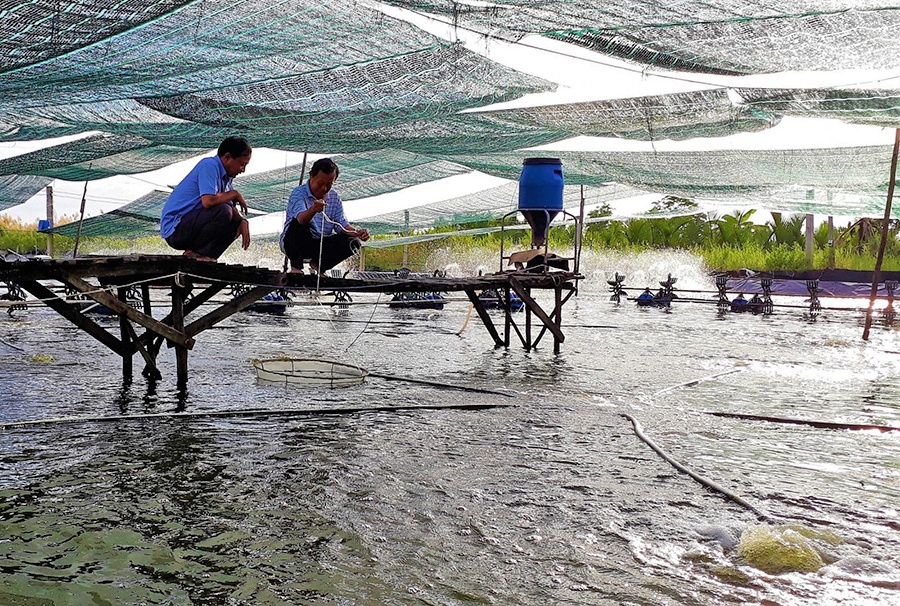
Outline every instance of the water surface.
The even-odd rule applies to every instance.
[[[120,359],[46,308],[0,317],[0,421],[187,411],[306,408],[324,414],[64,423],[2,430],[0,448],[0,603],[25,604],[734,604],[893,604],[900,600],[900,432],[826,430],[710,416],[717,411],[840,422],[899,426],[900,350],[896,329],[877,324],[868,343],[861,341],[861,315],[826,311],[813,321],[800,309],[782,309],[770,317],[716,313],[714,305],[677,304],[670,312],[609,303],[605,267],[598,266],[563,315],[567,339],[557,357],[548,336],[537,351],[496,349],[475,315],[460,336],[469,304],[455,300],[442,311],[401,311],[361,304],[344,311],[298,304],[283,318],[244,312],[201,334],[191,355],[188,393],[174,389],[174,354],[164,350],[160,363],[164,379],[153,386],[141,377],[138,356],[134,383],[122,385]],[[764,573],[737,554],[740,534],[763,519],[677,471],[637,438],[624,412],[638,419],[647,435],[677,460],[747,500],[780,523],[838,535],[840,544],[814,543],[827,565],[816,572]],[[278,355],[336,358],[384,373],[514,392],[515,398],[373,379],[358,388],[334,390],[260,385],[248,360]],[[341,407],[487,403],[514,405],[486,410],[383,411],[336,415],[323,412]],[[634,294],[668,272],[630,270]],[[714,289],[696,268],[687,268],[679,286]]]

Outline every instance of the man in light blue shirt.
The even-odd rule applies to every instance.
[[[302,273],[305,260],[309,260],[311,269],[316,272],[324,272],[353,255],[361,246],[361,242],[369,239],[369,230],[354,228],[345,218],[341,199],[332,187],[339,174],[338,166],[329,158],[322,158],[313,163],[308,181],[293,190],[288,202],[286,219],[281,238],[281,248],[291,261],[292,272]]]
[[[246,250],[250,242],[248,221],[237,209],[238,204],[245,214],[248,210],[245,199],[238,191],[233,189],[233,178],[244,172],[251,157],[252,149],[244,137],[228,137],[219,146],[217,156],[202,159],[171,193],[162,211],[160,233],[169,245],[177,250],[183,250],[185,256],[205,261],[215,261],[239,235]]]

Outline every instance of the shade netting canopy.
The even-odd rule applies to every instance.
[[[889,144],[840,142],[818,147],[798,139],[793,147],[720,148],[712,151],[661,151],[651,147],[660,141],[728,140],[732,137],[765,137],[789,120],[828,120],[862,127],[893,129],[900,126],[900,74],[895,60],[900,50],[900,7],[873,0],[801,0],[790,5],[752,0],[718,2],[676,1],[498,0],[487,3],[449,0],[395,0],[324,4],[307,0],[61,0],[57,2],[7,2],[0,9],[0,141],[38,140],[69,135],[81,138],[0,161],[0,210],[35,194],[42,179],[89,180],[148,171],[201,154],[232,134],[247,136],[254,146],[342,156],[341,195],[348,200],[374,196],[475,170],[515,181],[527,156],[550,155],[561,157],[567,184],[623,188],[789,212],[880,215],[886,194],[891,150]],[[621,87],[614,78],[596,99],[548,103],[546,95],[559,90],[549,71],[540,76],[496,62],[470,39],[527,49],[540,39],[553,47],[559,62],[577,55],[590,65],[630,76],[637,84]],[[403,215],[376,217],[380,231],[472,223],[502,211],[495,192],[486,191],[465,208],[450,199]],[[260,212],[282,211],[300,170],[293,166],[240,179]],[[575,152],[564,145],[575,136],[641,142],[652,146],[643,152],[603,148]],[[137,231],[146,215],[122,207],[122,233]],[[451,35],[438,35],[420,23],[445,24]],[[112,214],[104,230],[116,230]]]

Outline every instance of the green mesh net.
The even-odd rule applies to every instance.
[[[18,174],[40,175],[74,181],[99,179],[120,174],[133,174],[157,169],[202,153],[201,149],[189,149],[153,144],[145,139],[134,137],[123,137],[102,133],[6,159],[0,166],[0,171],[7,175]]]
[[[694,72],[729,74],[769,73],[778,71],[871,68],[893,68],[900,43],[895,33],[900,25],[900,9],[874,0],[800,0],[789,3],[775,3],[764,0],[730,0],[716,3],[678,0],[612,0],[600,3],[589,0],[499,0],[482,3],[462,3],[455,0],[385,0],[390,4],[437,15],[458,26],[516,41],[526,34],[541,34],[644,65]]]
[[[582,135],[647,140],[673,139],[678,140],[760,131],[775,125],[780,119],[777,115],[758,106],[743,106],[734,103],[725,89],[716,89],[666,95],[510,109],[476,114],[517,125],[538,128],[548,131],[559,131]]]
[[[82,237],[100,236],[130,238],[155,235],[159,235],[161,211],[170,193],[155,190],[119,208],[98,216],[90,217],[82,221],[80,233]],[[69,237],[76,237],[79,232],[78,221],[52,228],[49,232]]]
[[[493,111],[471,111],[555,88],[551,83],[501,66],[389,14],[391,5],[433,15],[457,28],[516,42],[531,33],[547,36],[626,61],[626,69],[665,68],[669,77],[700,81],[698,74],[761,74],[787,70],[894,69],[900,45],[900,8],[870,0],[801,0],[787,5],[758,0],[682,1],[498,0],[486,3],[451,0],[398,0],[323,4],[309,0],[61,0],[8,3],[0,11],[0,141],[28,140],[95,132],[85,139],[6,159],[0,168],[6,181],[24,175],[80,180],[152,170],[216,147],[225,136],[244,134],[254,146],[342,156],[341,194],[349,200],[388,192],[473,169],[517,181],[524,157],[550,155],[562,157],[567,184],[599,185],[611,182],[649,192],[770,208],[878,214],[884,203],[890,152],[886,147],[674,153],[521,151],[582,135],[654,141],[754,133],[777,125],[786,117],[834,118],[846,122],[891,128],[900,126],[900,89],[886,90],[892,80],[828,88],[749,88],[745,81],[702,91]],[[238,181],[260,211],[280,211],[299,176],[290,168]],[[465,224],[500,211],[487,193],[479,208],[410,209],[411,222]],[[26,200],[30,189],[5,185],[0,191],[0,206]],[[407,223],[395,215],[382,218],[385,231]]]
[[[518,207],[518,183],[506,183],[501,185],[478,192],[388,213],[369,216],[359,220],[359,224],[365,224],[370,231],[377,234],[400,233],[452,226],[463,226],[468,224],[497,219]],[[637,189],[617,184],[611,184],[606,186],[584,187],[569,185],[563,187],[563,207],[577,215],[583,193],[586,205],[604,203],[645,193]]]
[[[6,210],[27,200],[45,188],[52,181],[49,178],[37,176],[0,176],[0,211]]]
[[[334,160],[339,165],[340,175],[335,187],[343,200],[352,200],[394,192],[412,186],[459,174],[470,172],[467,168],[460,165],[399,150],[380,150],[382,151],[335,156]],[[246,197],[251,208],[265,212],[285,211],[290,193],[300,182],[302,163],[253,175],[239,177],[234,186]],[[312,164],[311,159],[306,166],[305,182]]]

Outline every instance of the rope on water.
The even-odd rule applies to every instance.
[[[725,496],[740,505],[753,512],[762,519],[769,522],[773,521],[772,517],[757,508],[736,494],[694,472],[670,456],[660,447],[655,442],[645,435],[639,422],[632,416],[626,413],[620,413],[632,423],[635,434],[661,457],[667,462],[678,470],[688,475],[695,480],[708,488]]]
[[[651,397],[654,397],[663,393],[684,387],[690,387],[706,381],[742,371],[743,369],[739,368],[735,368],[730,370],[718,373],[697,379],[676,385],[663,389],[654,393]]]
[[[416,379],[368,371],[368,376],[376,377],[387,380],[400,381],[415,383],[450,389],[454,389],[486,394],[497,395],[512,398],[516,397],[516,394],[493,390],[446,383],[422,379]]]
[[[56,424],[130,421],[163,418],[181,419],[188,420],[207,418],[230,418],[264,416],[310,416],[321,415],[325,416],[377,412],[406,412],[420,410],[480,410],[494,408],[507,408],[515,405],[510,404],[484,403],[482,404],[414,405],[355,407],[346,407],[323,409],[249,409],[234,411],[172,412],[90,417],[64,417],[5,423],[0,423],[0,429],[7,429]]]
[[[710,411],[704,411],[705,414],[722,417],[787,424],[806,425],[818,428],[846,430],[877,430],[882,432],[893,431],[900,431],[900,427],[865,424],[855,424],[831,422],[778,417],[753,415],[740,413],[734,413]]]
[[[344,349],[344,352],[347,352],[358,340],[366,331],[368,327],[374,316],[376,310],[381,298],[381,293],[379,293],[376,301],[372,308],[372,312],[369,317],[362,329],[349,345]],[[334,327],[334,323],[332,321],[332,327]]]
[[[474,309],[474,304],[471,304],[468,310],[463,324],[459,331],[455,334],[461,335],[466,329],[470,319],[472,312]]]
[[[180,272],[176,272],[171,274],[167,274],[162,276],[137,280],[126,284],[107,286],[109,287],[98,287],[94,290],[76,293],[79,295],[89,295],[104,292],[110,294],[115,290],[119,288],[126,288],[169,278],[176,278]],[[65,297],[55,296],[53,297],[29,299],[20,302],[29,304],[38,302],[43,303],[60,299],[68,301]]]

